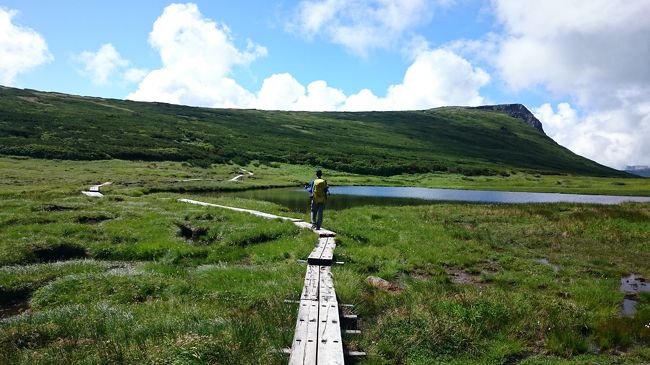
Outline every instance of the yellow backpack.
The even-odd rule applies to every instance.
[[[312,191],[314,203],[323,203],[326,201],[327,197],[327,188],[328,190],[327,182],[323,179],[317,178],[319,179],[314,180]]]

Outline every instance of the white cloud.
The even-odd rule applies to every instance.
[[[229,77],[234,67],[238,65],[246,65],[258,58],[266,55],[266,49],[249,41],[246,51],[239,50],[234,44],[228,28],[224,25],[220,25],[209,19],[204,18],[195,4],[171,4],[165,8],[162,15],[155,21],[149,39],[150,45],[160,53],[162,68],[149,72],[140,83],[136,91],[127,96],[128,99],[147,101],[160,101],[179,104],[226,107],[250,107],[254,102],[255,96],[243,88]]]
[[[363,90],[356,94],[349,97],[343,109],[348,110],[403,110],[424,109],[448,105],[479,105],[485,102],[484,98],[480,95],[480,89],[490,81],[490,76],[483,69],[473,67],[467,60],[448,50],[438,49],[420,53],[406,71],[402,83],[390,86],[385,97],[377,97],[368,90]]]
[[[127,67],[129,65],[129,61],[122,58],[118,51],[109,43],[101,46],[97,52],[83,51],[78,57],[80,61],[84,64],[84,73],[89,76],[94,83],[100,85],[104,85],[108,83],[111,76],[120,69]]]
[[[560,143],[587,157],[612,166],[621,167],[627,164],[650,164],[650,154],[641,141],[650,140],[650,131],[647,126],[650,112],[646,106],[650,104],[650,68],[647,63],[650,58],[650,1],[578,0],[568,2],[561,0],[548,0],[541,2],[523,2],[516,0],[493,0],[494,12],[504,28],[493,59],[499,74],[513,90],[523,90],[542,86],[556,95],[571,98],[579,110],[585,113],[584,119],[571,114],[567,105],[559,104],[557,112],[553,112],[549,105],[539,108],[543,123],[561,123],[554,135]]]
[[[82,73],[90,78],[93,83],[99,85],[105,85],[109,84],[114,80],[123,81],[127,83],[138,83],[146,76],[149,71],[145,69],[130,67],[131,62],[123,58],[117,50],[112,44],[108,43],[101,46],[96,52],[84,51],[76,57],[84,66]]]
[[[389,88],[387,98],[392,105],[392,109],[417,109],[428,108],[446,105],[479,105],[484,102],[484,98],[480,96],[479,89],[487,84],[490,80],[490,76],[480,68],[474,68],[467,60],[448,50],[438,49],[421,53],[407,70],[402,84],[394,85]]]
[[[13,84],[18,74],[27,72],[39,65],[52,61],[53,57],[49,52],[47,44],[41,35],[35,31],[29,28],[18,26],[13,23],[13,17],[17,14],[15,10],[10,10],[0,7],[0,84],[9,85]]]
[[[409,110],[426,109],[446,105],[480,105],[485,101],[478,91],[490,81],[489,75],[480,68],[475,68],[466,60],[450,51],[438,49],[430,51],[421,52],[406,71],[402,83],[389,86],[384,97],[375,96],[369,89],[364,89],[355,94],[347,96],[340,90],[328,86],[326,82],[321,80],[312,82],[305,88],[289,74],[276,74],[266,79],[257,97],[256,107],[263,109],[304,110],[316,111],[335,110],[356,111],[379,110]]]
[[[129,68],[124,72],[123,77],[124,80],[129,83],[137,83],[141,81],[148,73],[149,71],[145,69],[135,68]]]
[[[409,31],[430,18],[434,2],[423,0],[304,0],[299,3],[295,18],[288,28],[300,34],[310,38],[316,35],[323,35],[332,42],[343,46],[353,53],[364,56],[372,49],[391,47]],[[448,6],[450,1],[436,1],[439,6]]]
[[[150,43],[160,54],[163,67],[150,72],[142,79],[137,90],[126,97],[133,100],[158,101],[199,106],[220,107],[256,108],[274,110],[296,110],[319,111],[342,110],[392,110],[425,109],[443,105],[477,105],[484,101],[478,90],[490,81],[489,75],[481,69],[473,67],[468,61],[448,50],[420,51],[406,72],[402,83],[389,86],[384,97],[375,96],[370,90],[364,90],[349,96],[341,90],[331,86],[324,80],[315,80],[305,86],[288,73],[275,74],[265,79],[259,91],[255,93],[245,89],[230,77],[234,66],[247,64],[266,54],[266,50],[249,42],[246,52],[238,49],[233,43],[228,28],[203,17],[195,4],[174,4],[167,7],[155,23],[149,39]],[[316,27],[331,15],[323,10],[324,14],[313,19],[310,24]],[[387,0],[384,11],[399,11],[399,7]],[[400,27],[402,20],[391,20],[395,27]]]
[[[555,141],[580,155],[591,158],[603,164],[617,168],[623,168],[627,165],[650,165],[650,146],[647,142],[650,135],[650,104],[640,105],[633,108],[620,108],[589,114],[581,118],[575,109],[568,103],[560,103],[555,110],[550,104],[546,103],[532,111],[544,124],[545,130]]]
[[[305,87],[300,84],[294,77],[287,73],[275,74],[265,79],[261,88],[258,94],[256,108],[271,110],[269,109],[288,110],[294,109],[296,101],[305,95]]]
[[[275,110],[288,110],[321,111],[336,110],[340,108],[346,99],[346,97],[342,91],[328,86],[326,82],[321,80],[311,82],[306,88],[302,85],[290,74],[286,73],[282,74],[276,74],[264,80],[262,87],[258,93],[255,107],[260,109]]]

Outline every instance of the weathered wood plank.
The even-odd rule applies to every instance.
[[[303,300],[307,300],[318,301],[318,295],[319,287],[320,279],[319,281],[320,272],[319,267],[314,265],[308,265],[305,276],[303,290],[300,299]]]
[[[321,237],[316,247],[312,251],[308,258],[308,263],[315,265],[325,265],[332,266],[334,248],[336,247],[335,240],[333,237]]]
[[[339,316],[339,310],[330,267],[320,267],[319,313],[318,344],[318,353],[317,364],[344,364],[341,330]]]
[[[322,262],[328,262],[330,266],[331,264],[332,266],[333,254],[334,250],[336,246],[335,241],[333,237],[328,237],[328,240],[326,246],[324,247],[320,258]]]
[[[326,246],[327,242],[327,238],[325,239],[319,239],[318,243],[317,244],[310,254],[308,258],[308,263],[315,265],[319,265],[324,263],[319,262],[322,254],[322,252]]]
[[[215,207],[225,209],[251,214],[260,217],[270,219],[278,219],[292,221],[295,219],[293,218],[280,216],[254,210],[233,207],[215,204],[209,203],[188,199],[178,199],[178,201],[187,203],[192,204],[211,207]]]
[[[290,365],[299,365],[316,364],[317,358],[318,330],[318,321],[319,309],[317,301],[303,300],[300,304],[291,351],[289,362]]]
[[[320,237],[335,237],[336,235],[336,233],[332,231],[322,228],[319,230],[314,230],[315,232],[319,234]]]
[[[318,353],[317,364],[344,364],[343,347],[339,319],[338,306],[335,300],[328,302],[322,302],[320,306],[319,319]]]
[[[319,285],[319,302],[328,302],[332,301],[336,302],[336,294],[334,289],[333,278],[331,271],[331,267],[327,266],[320,266]]]
[[[303,221],[297,221],[299,222],[294,221],[293,223],[300,228],[307,229],[311,229],[311,223]]]

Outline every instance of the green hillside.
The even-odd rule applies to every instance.
[[[486,110],[451,107],[420,111],[392,112],[289,112],[200,108],[157,103],[147,103],[75,96],[2,87],[0,91],[0,154],[76,160],[118,159],[154,161],[186,161],[199,166],[233,161],[241,164],[252,161],[318,165],[342,171],[379,175],[390,175],[408,172],[450,171],[471,175],[505,173],[514,170],[599,176],[628,176],[624,173],[603,166],[574,154],[528,124],[502,113]]]

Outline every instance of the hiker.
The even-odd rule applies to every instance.
[[[326,181],[322,177],[322,170],[316,170],[316,179],[313,180],[310,185],[305,184],[305,188],[311,195],[311,217],[312,229],[320,230],[323,218],[323,211],[325,202],[329,193],[329,189]]]

